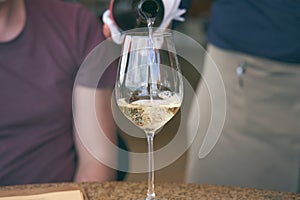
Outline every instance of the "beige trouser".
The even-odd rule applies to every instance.
[[[200,125],[196,138],[189,151],[186,181],[194,183],[219,184],[226,185],[248,187],[286,191],[299,192],[300,162],[300,65],[287,64],[220,49],[210,45],[208,49],[208,53],[219,69],[224,82],[226,94],[226,115],[224,127],[218,142],[205,158],[199,159],[198,154],[209,123],[211,110],[216,106],[211,106],[211,101],[205,83],[201,82],[196,92],[199,97],[193,102],[188,125],[193,126],[197,110],[192,107],[200,106]],[[213,64],[206,59],[204,66],[204,74],[209,72]],[[192,128],[188,127],[187,131],[190,136]],[[243,66],[238,68],[239,64]]]

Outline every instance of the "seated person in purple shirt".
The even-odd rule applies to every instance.
[[[70,181],[95,181],[116,180],[116,171],[100,162],[92,156],[81,142],[73,124],[72,105],[81,130],[88,128],[83,134],[89,134],[96,130],[95,120],[88,120],[89,110],[85,106],[85,99],[95,94],[95,106],[97,111],[97,118],[101,126],[100,130],[112,143],[116,142],[116,129],[111,110],[111,96],[115,73],[113,68],[109,68],[97,87],[96,92],[88,87],[89,83],[82,80],[82,85],[73,88],[76,75],[84,59],[95,47],[105,39],[101,29],[102,26],[96,17],[80,5],[56,0],[0,0],[0,89],[1,93],[0,104],[0,185],[9,185],[35,183]],[[116,153],[105,144],[106,141],[96,141],[98,149],[107,157],[113,160],[116,159]],[[103,59],[108,52],[104,51],[99,54],[99,59]],[[89,123],[83,123],[79,120],[85,120]],[[81,74],[87,73],[83,68]]]

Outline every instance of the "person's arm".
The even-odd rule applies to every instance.
[[[74,118],[75,127],[74,125],[76,147],[78,158],[77,170],[73,181],[81,182],[84,181],[99,181],[116,180],[116,171],[106,165],[116,165],[117,161],[117,155],[115,146],[116,142],[116,126],[113,119],[111,107],[111,99],[112,89],[93,89],[77,85],[74,90],[73,100],[74,102],[73,106]]]

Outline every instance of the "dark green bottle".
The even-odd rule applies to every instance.
[[[164,5],[162,0],[111,0],[110,5],[110,9],[113,19],[118,27],[124,31],[136,28],[147,27],[147,18],[155,18],[153,26],[155,27],[159,27],[163,19],[164,15]]]

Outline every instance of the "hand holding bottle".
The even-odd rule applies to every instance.
[[[156,19],[154,25],[156,27],[163,28],[167,28],[171,24],[172,20],[184,21],[184,17],[180,17],[187,11],[184,9],[179,9],[179,5],[181,0],[142,0],[138,1],[128,0],[127,1],[121,0],[112,0],[111,2],[110,9],[105,11],[102,17],[104,24],[103,30],[106,37],[111,37],[115,43],[120,44],[123,42],[124,36],[121,32],[135,28],[144,27],[148,26],[140,11],[141,7],[144,6],[145,11],[153,14],[152,12],[156,12]]]

